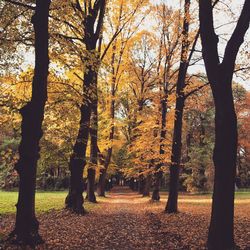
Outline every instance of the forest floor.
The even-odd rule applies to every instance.
[[[182,249],[206,249],[205,247],[210,214],[211,200],[208,198],[202,199],[195,196],[181,196],[179,202],[179,213],[169,215],[164,213],[166,198],[164,194],[161,202],[150,202],[148,198],[141,198],[141,196],[125,187],[116,187],[108,194],[107,198],[100,199],[97,204],[93,205],[89,211],[85,216],[77,216],[65,210],[53,210],[41,213],[38,216],[40,223],[40,232],[46,243],[38,246],[36,249],[70,249],[74,250],[87,249],[127,250],[138,249],[144,250],[155,249],[173,250]],[[240,199],[236,200],[235,223],[235,240],[240,249],[250,249],[250,199]],[[0,237],[4,238],[10,232],[13,227],[15,218],[13,214],[0,216]],[[0,249],[26,249],[3,243],[1,244]]]

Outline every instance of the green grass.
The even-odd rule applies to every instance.
[[[42,191],[38,191],[36,194],[36,211],[39,213],[46,212],[53,209],[58,210],[63,209],[64,207],[64,203],[67,193],[66,191],[54,191],[48,192]],[[1,191],[0,189],[0,215],[4,214],[8,214],[15,213],[16,209],[15,204],[17,203],[18,193],[15,191]],[[87,210],[91,209],[94,205],[87,202],[86,201],[85,206]]]
[[[248,198],[249,200],[250,196],[250,191],[237,191],[235,194],[236,198],[246,198],[247,199]]]

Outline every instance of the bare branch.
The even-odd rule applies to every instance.
[[[244,37],[249,27],[250,17],[250,2],[249,0],[245,0],[245,2],[240,16],[234,31],[230,39],[227,44],[225,51],[224,58],[222,64],[222,65],[226,72],[230,73],[231,71],[233,73],[235,65],[236,58],[240,47],[244,41]]]
[[[205,84],[198,87],[186,94],[185,94],[184,98],[186,99],[191,95],[195,93],[200,90],[209,85],[209,82],[205,83]]]

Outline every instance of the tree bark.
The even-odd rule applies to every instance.
[[[35,13],[32,18],[35,34],[35,67],[34,76],[32,84],[32,96],[31,101],[26,104],[20,111],[22,117],[21,132],[21,142],[19,146],[19,159],[15,167],[19,175],[20,180],[19,185],[19,192],[18,197],[16,219],[14,231],[10,235],[10,237],[16,237],[16,243],[33,245],[43,242],[38,232],[39,224],[35,214],[35,194],[36,182],[37,162],[40,156],[39,153],[40,151],[39,142],[43,134],[42,128],[42,124],[44,117],[44,110],[47,99],[47,81],[49,61],[48,52],[48,41],[49,37],[48,32],[48,21],[50,1],[48,0],[37,0],[36,3]]]
[[[150,174],[149,174],[148,174],[145,179],[145,183],[143,191],[143,197],[151,196],[150,195],[151,180],[152,178]]]
[[[88,141],[90,125],[90,120],[92,107],[92,103],[93,97],[90,93],[91,93],[90,89],[95,81],[96,72],[92,64],[88,63],[86,64],[87,69],[84,72],[83,90],[84,94],[83,102],[80,109],[80,121],[78,133],[73,149],[73,152],[70,158],[69,166],[70,174],[70,183],[69,192],[66,198],[65,202],[66,208],[77,214],[84,214],[84,208],[83,204],[84,200],[83,195],[83,186],[84,188],[83,179],[83,172],[86,165],[86,153]],[[91,54],[93,46],[88,45],[87,48],[90,52],[90,56],[87,61],[92,59],[91,58],[95,55]]]
[[[66,208],[67,208],[78,214],[84,214],[83,200],[84,201],[82,193],[83,193],[83,171],[86,164],[86,153],[89,131],[89,126],[91,110],[91,103],[87,102],[81,105],[81,116],[79,129],[75,144],[73,148],[73,152],[70,158],[69,167],[71,175],[70,176],[70,183],[69,192],[66,198],[65,202]]]
[[[190,18],[189,16],[190,0],[185,0],[185,4],[184,8],[185,10],[183,26],[183,32],[182,30],[183,35],[181,55],[181,59],[178,77],[176,89],[176,101],[175,114],[174,131],[172,147],[172,153],[171,160],[170,173],[169,194],[167,204],[165,210],[168,213],[176,213],[178,210],[178,194],[179,176],[181,156],[182,142],[182,126],[183,114],[185,99],[184,89],[186,85],[185,83],[188,65],[189,64],[187,55],[189,48],[188,33],[189,35],[189,24]]]
[[[154,176],[154,189],[152,195],[152,201],[160,201],[160,187],[162,176],[162,171],[159,171],[155,173]]]
[[[236,170],[237,146],[237,120],[234,107],[232,92],[229,84],[222,87],[225,84],[221,84],[218,92],[218,88],[216,91],[215,104],[215,145],[213,159],[215,167],[214,186],[212,208],[211,220],[209,229],[208,244],[209,249],[230,249],[234,244],[233,226],[234,210],[234,198]]]
[[[166,125],[167,107],[167,96],[161,100],[161,115],[162,113],[161,120],[161,126],[160,151],[160,155],[162,155],[165,153],[164,146],[164,141],[166,138]],[[160,162],[156,168],[156,172],[154,175],[154,184],[152,196],[152,200],[155,201],[159,201],[160,199],[160,187],[162,176],[162,171],[160,170],[163,164],[161,163]],[[165,87],[164,95],[167,95],[168,90]]]
[[[237,120],[235,112],[232,90],[232,79],[237,55],[240,47],[244,40],[245,34],[249,27],[250,17],[250,1],[246,0],[236,26],[229,41],[226,46],[223,60],[220,64],[218,49],[218,37],[215,33],[213,19],[212,0],[199,0],[199,14],[201,35],[202,47],[202,53],[209,82],[212,90],[215,107],[215,144],[213,158],[215,169],[213,198],[212,205],[212,211],[208,237],[208,249],[218,250],[234,249],[235,245],[234,240],[234,195],[236,170],[237,148]]]
[[[143,175],[141,173],[138,178],[138,192],[139,194],[143,194],[143,192],[145,185],[145,180]]]
[[[95,169],[97,165],[98,149],[97,140],[98,136],[97,134],[98,130],[97,107],[97,100],[96,98],[92,111],[92,124],[90,133],[91,139],[90,159],[90,167],[88,170],[88,175],[87,194],[87,199],[91,202],[96,202],[95,189],[95,173],[96,173]]]
[[[81,107],[81,116],[78,134],[70,160],[69,167],[71,173],[69,193],[65,201],[66,207],[78,214],[84,214],[83,199],[83,171],[86,164],[86,151],[88,140],[90,120],[92,105],[97,98],[95,91],[93,92],[96,88],[98,67],[99,69],[100,53],[96,49],[98,39],[100,39],[103,23],[106,2],[105,0],[95,1],[95,3],[92,7],[91,4],[87,9],[83,10],[81,6],[77,4],[77,9],[83,14],[84,36],[84,42],[87,51],[85,61],[83,85],[83,103]]]
[[[97,190],[98,196],[103,197],[105,197],[106,180],[106,174],[107,176],[106,172],[107,172],[105,167],[104,165],[104,169],[101,169],[100,174],[98,185]]]
[[[182,121],[183,117],[184,101],[184,97],[180,95],[177,97],[175,113],[174,131],[172,149],[171,164],[170,169],[170,173],[169,194],[166,209],[167,214],[168,213],[176,213],[178,210],[178,191],[179,179],[180,163],[181,159],[182,137]]]

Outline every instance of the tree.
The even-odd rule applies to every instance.
[[[106,54],[104,62],[108,66],[106,70],[110,73],[110,86],[107,98],[107,114],[109,121],[108,128],[109,126],[108,137],[108,147],[106,151],[103,167],[100,170],[100,175],[97,190],[99,196],[105,196],[105,192],[106,174],[112,157],[115,132],[116,95],[121,84],[125,81],[124,76],[125,76],[124,72],[126,69],[126,59],[127,51],[129,48],[129,43],[142,23],[147,13],[143,13],[144,8],[148,1],[146,0],[139,0],[135,1],[116,1],[108,3],[114,8],[113,13],[107,13],[107,18],[109,22],[109,28],[107,24],[105,35],[111,33],[112,37],[108,45],[112,48],[107,51],[111,53],[104,54],[107,47],[103,51],[102,59]]]
[[[236,109],[238,120],[238,129],[239,133],[238,144],[237,175],[237,181],[236,183],[239,188],[248,188],[250,185],[250,159],[249,155],[250,149],[250,140],[248,131],[250,127],[250,93],[245,90],[242,86],[238,85],[234,87],[234,94]]]
[[[35,9],[34,5],[30,4],[22,3],[19,1],[13,1],[3,0],[0,4],[0,11],[1,21],[0,28],[1,32],[0,43],[0,55],[1,53],[0,62],[0,74],[6,74],[7,72],[11,72],[11,74],[20,70],[20,65],[22,62],[24,54],[19,52],[24,48],[32,50],[34,46],[34,42],[32,29],[32,25],[30,22],[31,17]]]
[[[174,130],[173,134],[171,158],[170,173],[169,190],[169,194],[165,210],[168,213],[176,213],[178,210],[178,193],[179,179],[180,167],[182,152],[182,138],[183,116],[185,104],[186,99],[195,93],[203,88],[207,85],[204,80],[204,77],[200,74],[188,74],[188,70],[189,66],[193,65],[200,60],[200,58],[193,60],[195,62],[191,62],[191,61],[196,50],[197,43],[200,31],[198,30],[195,31],[195,34],[192,38],[190,30],[191,19],[190,12],[190,7],[191,1],[186,0],[184,6],[184,12],[182,32],[182,36],[180,57],[180,61],[176,85],[176,96],[175,111]],[[191,45],[192,40],[192,47]]]
[[[42,240],[38,233],[39,223],[35,214],[35,196],[36,180],[37,162],[39,158],[39,153],[40,149],[39,144],[40,139],[43,133],[41,128],[44,117],[44,110],[47,97],[47,82],[49,58],[48,57],[48,21],[50,1],[48,0],[37,0],[36,2],[35,13],[32,18],[35,34],[35,67],[34,76],[32,84],[32,95],[31,99],[20,111],[22,118],[22,122],[21,126],[22,132],[22,138],[19,147],[19,159],[15,166],[15,168],[19,175],[20,180],[19,185],[19,191],[15,227],[10,236],[15,237],[18,243],[31,244],[40,243]]]
[[[153,144],[151,140],[146,150],[145,146],[146,139],[142,136],[149,136],[149,138],[154,138],[154,134],[151,129],[152,123],[156,124],[155,117],[153,114],[150,123],[149,120],[144,120],[147,116],[149,110],[153,111],[154,108],[151,109],[153,101],[152,89],[154,89],[156,84],[156,67],[154,41],[153,36],[150,32],[142,31],[138,35],[130,51],[130,62],[128,68],[130,79],[129,86],[133,94],[135,105],[133,117],[132,132],[131,151],[135,156],[135,164],[138,169],[138,191],[144,196],[149,196],[149,191],[151,179],[151,173],[152,163],[154,156],[153,156],[155,144]],[[149,127],[145,124],[149,122]],[[145,157],[146,153],[149,157]]]
[[[83,193],[83,171],[86,164],[86,152],[89,133],[90,120],[91,112],[97,108],[97,74],[100,62],[100,54],[97,50],[97,42],[100,38],[103,22],[106,0],[97,1],[97,0],[93,3],[90,1],[84,1],[83,8],[78,0],[74,5],[77,12],[78,11],[79,15],[83,17],[84,33],[84,41],[86,48],[85,65],[83,81],[83,94],[84,92],[83,101],[80,110],[81,115],[78,133],[73,149],[73,152],[70,158],[69,167],[71,173],[70,180],[70,187],[68,195],[65,202],[66,207],[79,214],[84,214],[82,191]],[[97,126],[92,135],[93,136],[97,137]],[[97,144],[94,149],[97,157]],[[93,199],[94,194],[92,191],[91,195]],[[93,179],[94,174],[92,176]]]
[[[179,56],[178,57],[179,52],[180,40],[182,33],[181,34],[180,19],[181,15],[180,11],[173,12],[171,9],[167,8],[166,4],[161,4],[158,6],[156,6],[156,17],[158,20],[158,28],[160,33],[158,66],[157,67],[157,71],[160,98],[160,105],[159,109],[161,113],[160,124],[160,137],[159,154],[160,162],[156,164],[153,181],[153,186],[152,201],[160,201],[160,186],[163,172],[162,169],[165,166],[163,158],[165,158],[165,163],[167,159],[168,161],[166,154],[167,146],[167,138],[169,137],[167,134],[167,114],[169,113],[171,105],[169,101],[170,96],[173,92],[175,85],[170,83],[175,81],[177,71],[173,69],[175,62]]]
[[[210,181],[211,183],[210,176],[212,169],[212,164],[211,159],[214,137],[214,125],[213,127],[214,112],[212,100],[212,94],[209,90],[210,90],[208,85],[187,100],[184,111],[183,132],[183,149],[182,158],[183,170],[180,177],[183,187],[186,187],[187,192],[203,192],[211,189]]]
[[[222,62],[220,60],[218,50],[218,45],[219,39],[214,30],[212,0],[199,0],[199,9],[200,29],[202,45],[202,53],[209,82],[212,90],[215,108],[215,144],[213,158],[215,169],[214,186],[211,218],[208,237],[208,249],[232,249],[235,247],[233,230],[234,220],[234,196],[236,168],[237,146],[237,120],[235,112],[232,89],[232,79],[234,71],[236,58],[241,45],[244,41],[245,34],[248,29],[250,20],[250,1],[246,0],[235,28],[230,39],[227,44]]]
[[[190,5],[190,0],[185,0],[184,13],[183,30],[182,32],[183,36],[181,54],[181,58],[176,89],[176,100],[175,113],[174,130],[172,147],[172,151],[170,172],[169,195],[165,211],[169,213],[177,212],[178,208],[177,209],[178,193],[178,187],[180,166],[182,141],[182,124],[184,105],[186,97],[184,91],[186,84],[186,76],[189,63],[188,53],[189,47],[189,31],[190,15],[189,11]]]

